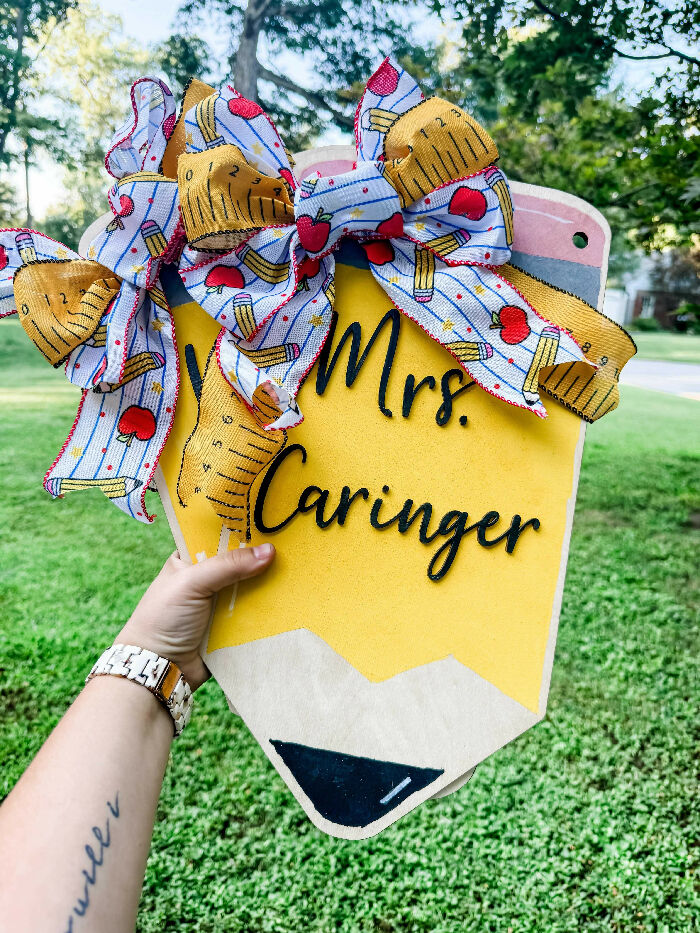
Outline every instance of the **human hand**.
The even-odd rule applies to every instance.
[[[193,692],[208,679],[209,673],[199,654],[199,648],[210,617],[214,595],[234,582],[258,575],[270,565],[276,551],[270,543],[251,548],[235,549],[193,565],[183,562],[177,552],[171,555],[140,601],[129,620],[116,638],[115,643],[132,644],[152,651],[174,662],[180,669]]]

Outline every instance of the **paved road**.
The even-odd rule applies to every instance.
[[[646,389],[662,392],[694,400],[700,401],[700,365],[688,363],[678,363],[636,359],[632,358],[625,366],[620,377],[620,383]]]

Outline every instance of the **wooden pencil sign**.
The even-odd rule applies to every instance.
[[[269,461],[251,491],[250,545],[270,539],[279,551],[274,567],[261,581],[247,581],[220,598],[202,651],[205,662],[311,820],[328,834],[357,840],[377,833],[427,799],[461,786],[478,763],[540,720],[545,712],[585,428],[580,416],[550,399],[547,420],[501,402],[464,377],[451,354],[400,312],[371,276],[365,251],[352,244],[337,254],[335,312],[331,334],[297,396],[305,420],[272,444],[250,418],[251,453]],[[512,183],[515,210],[513,254],[506,273],[522,292],[579,305],[591,313],[601,305],[609,242],[608,227],[601,215],[579,199],[547,189]],[[174,309],[178,343],[189,357],[172,435],[162,457],[158,484],[176,538],[193,560],[239,544],[201,498],[182,506],[177,493],[183,450],[198,421],[197,397],[219,329],[200,307],[190,303]],[[297,156],[297,172],[303,177],[344,173],[353,167],[354,150],[334,147]],[[543,386],[560,387],[565,403],[589,402],[584,379],[575,379],[572,364],[555,367]],[[517,337],[519,318],[502,319],[501,338]],[[430,270],[420,269],[420,288],[430,288]],[[585,250],[575,246],[573,234],[586,236]],[[590,405],[607,404],[601,391]]]
[[[133,115],[116,134],[105,162],[115,181],[108,193],[110,212],[85,233],[78,254],[34,230],[0,230],[0,315],[16,314],[36,348],[83,390],[77,420],[43,483],[52,496],[94,487],[132,518],[148,524],[144,491],[155,481],[179,550],[195,562],[224,550],[272,540],[279,554],[268,574],[220,594],[202,650],[203,659],[283,779],[318,829],[352,840],[374,835],[424,801],[458,789],[481,761],[539,721],[545,714],[585,427],[617,406],[619,371],[635,348],[627,334],[601,313],[610,232],[600,213],[568,194],[506,181],[493,139],[468,113],[438,97],[426,99],[410,75],[388,58],[371,77],[357,109],[355,147],[329,147],[292,157],[263,108],[226,86],[218,90],[193,81],[179,111],[164,82],[142,77],[131,90]]]

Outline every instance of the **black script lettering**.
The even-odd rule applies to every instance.
[[[426,384],[431,390],[435,390],[436,382],[434,377],[430,375],[421,380],[416,386],[415,383],[415,377],[410,373],[406,379],[403,397],[402,412],[403,418],[408,418],[410,414],[413,403],[421,388]]]
[[[387,322],[391,321],[391,331],[378,391],[378,402],[380,411],[387,417],[392,417],[392,412],[385,405],[388,383],[397,347],[400,328],[400,312],[393,307],[384,316],[375,329],[358,361],[361,343],[361,325],[357,322],[351,323],[341,338],[329,362],[330,353],[337,322],[337,315],[333,315],[330,331],[319,358],[316,379],[316,393],[321,396],[325,391],[346,341],[351,338],[351,344],[346,372],[346,386],[352,386],[367,358],[368,354]]]
[[[268,468],[262,481],[256,500],[254,512],[254,522],[257,529],[263,533],[272,533],[283,529],[298,513],[297,507],[286,519],[274,526],[267,526],[263,516],[263,511],[266,498],[269,488],[279,468],[289,455],[297,451],[301,453],[302,464],[306,462],[307,456],[306,450],[302,445],[292,444],[284,449],[277,455]]]
[[[448,423],[452,413],[453,407],[453,401],[461,394],[476,384],[473,380],[468,381],[466,384],[462,385],[466,373],[461,369],[454,368],[444,373],[441,379],[440,387],[443,399],[443,402],[436,414],[436,423],[440,426],[444,426]],[[455,376],[458,377],[460,387],[454,391],[450,388],[450,379]],[[466,416],[462,416],[461,423],[466,425]]]

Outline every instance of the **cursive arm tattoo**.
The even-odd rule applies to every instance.
[[[74,918],[84,916],[90,904],[90,893],[91,887],[95,886],[97,878],[97,869],[103,864],[106,850],[110,847],[112,822],[118,820],[120,815],[119,796],[117,791],[113,803],[107,800],[106,805],[109,812],[104,826],[104,830],[97,826],[93,826],[91,832],[97,843],[97,851],[89,843],[84,846],[88,861],[88,869],[81,870],[84,880],[82,897],[78,897],[69,915],[65,929],[65,933],[74,933]]]

